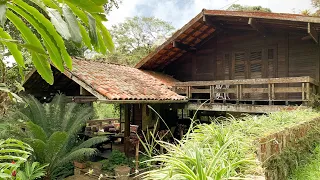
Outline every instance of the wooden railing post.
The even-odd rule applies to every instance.
[[[187,96],[189,99],[192,98],[191,86],[187,86]]]
[[[239,85],[237,83],[236,88],[236,104],[239,104]]]
[[[306,100],[310,100],[310,83],[308,83],[310,82],[306,83],[306,87],[307,85],[306,90]]]
[[[302,100],[305,100],[305,83],[302,83],[302,90],[301,88],[302,94]]]
[[[239,91],[238,94],[239,92],[238,99],[240,102],[242,99],[242,85],[240,83],[239,87]]]
[[[275,84],[273,84],[275,83],[271,84],[271,93],[272,97],[271,95],[272,100],[275,100]]]
[[[273,104],[271,102],[271,92],[272,94],[271,89],[271,84],[268,84],[268,95],[269,105]]]
[[[214,103],[214,101],[216,97],[215,96],[215,92],[214,85],[210,85],[210,102],[213,103]]]

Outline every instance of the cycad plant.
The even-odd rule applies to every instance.
[[[90,106],[85,106],[74,103],[67,103],[64,95],[58,95],[50,102],[52,103],[42,104],[35,98],[29,95],[25,100],[28,106],[24,106],[14,113],[26,121],[26,134],[28,137],[23,140],[30,144],[34,150],[35,156],[35,160],[43,164],[49,163],[49,165],[46,170],[46,178],[55,179],[62,176],[69,175],[66,166],[73,161],[83,159],[96,153],[95,149],[91,147],[99,143],[106,141],[107,137],[98,137],[92,138],[86,141],[79,141],[77,138],[77,133],[81,130],[85,123],[93,114],[93,110]],[[16,116],[12,118],[18,119],[18,117]]]

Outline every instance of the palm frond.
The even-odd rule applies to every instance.
[[[110,138],[107,137],[95,137],[91,138],[85,141],[73,149],[73,151],[78,150],[82,148],[91,148],[93,146],[106,141]]]
[[[61,166],[61,167],[70,162],[77,160],[83,160],[84,158],[92,156],[96,154],[97,153],[96,149],[90,148],[82,148],[71,152],[64,157],[62,158],[56,163],[52,166],[52,169],[54,169]]]

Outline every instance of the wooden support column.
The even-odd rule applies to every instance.
[[[124,150],[126,155],[128,156],[129,154],[129,147],[131,146],[130,141],[130,125],[131,109],[131,104],[126,104],[122,105],[124,106],[124,114],[125,122],[125,126],[124,131],[125,129],[124,136]]]
[[[309,35],[315,42],[316,43],[318,44],[318,34],[312,23],[308,23],[308,33]]]

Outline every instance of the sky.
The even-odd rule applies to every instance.
[[[272,12],[293,13],[300,13],[301,10],[309,9],[313,11],[315,10],[311,5],[311,0],[123,0],[123,1],[119,8],[114,10],[109,14],[108,18],[109,20],[106,24],[107,28],[113,25],[124,21],[126,17],[141,16],[153,16],[155,17],[171,23],[176,29],[180,28],[198,14],[203,8],[207,9],[211,9],[224,10],[229,6],[234,3],[244,5],[256,6],[261,5],[259,6],[270,8]]]

